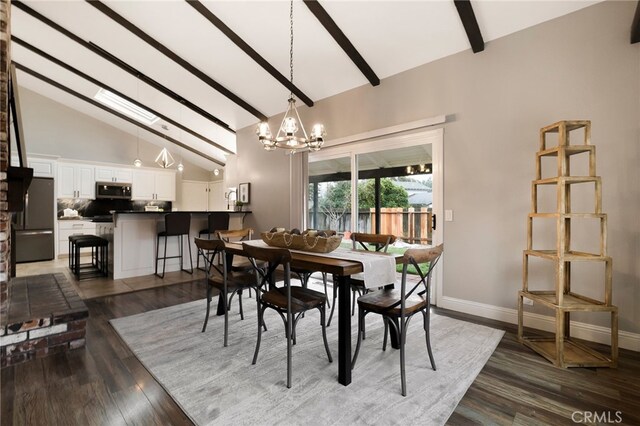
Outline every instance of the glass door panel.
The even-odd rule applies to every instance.
[[[350,234],[351,228],[351,160],[348,156],[309,163],[308,214],[307,223],[309,228],[322,230],[327,229],[334,230],[340,234]]]
[[[432,169],[431,144],[416,145],[416,146],[366,153],[357,155],[358,173],[358,209],[357,230],[361,232],[395,235],[398,240],[408,244],[431,244],[432,217],[431,213],[432,201]]]

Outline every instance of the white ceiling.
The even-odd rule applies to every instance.
[[[470,48],[464,29],[452,0],[410,1],[319,0],[322,5],[382,81],[389,76]],[[106,5],[267,116],[283,112],[289,92],[185,1],[133,0],[109,0]],[[25,4],[84,40],[94,43],[236,129],[257,123],[258,118],[237,105],[89,4],[84,1],[39,1],[23,0]],[[11,33],[25,41],[235,152],[236,146],[234,134],[222,128],[137,79],[133,76],[14,6],[12,10]],[[369,83],[338,45],[300,0],[295,0],[295,84],[314,101]],[[289,1],[202,1],[210,10],[282,74],[289,76]],[[495,39],[596,3],[598,1],[516,1],[471,0],[485,42]],[[92,99],[99,88],[13,42],[12,55],[14,60]],[[135,135],[135,126],[20,71],[18,84]],[[222,162],[226,160],[222,151],[170,125],[168,131],[161,128],[164,123],[161,119],[153,127]],[[203,168],[212,169],[217,164],[175,147],[176,152]],[[162,138],[144,131],[140,136],[157,145],[172,145]]]

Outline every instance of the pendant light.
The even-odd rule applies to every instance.
[[[318,124],[314,125],[309,138],[296,108],[293,92],[291,92],[288,101],[288,105],[280,127],[276,136],[274,137],[271,132],[267,122],[262,122],[257,125],[256,133],[265,150],[272,151],[278,148],[282,148],[287,149],[294,153],[298,150],[306,148],[312,151],[319,151],[323,145],[326,134],[323,124]],[[293,85],[293,50],[294,38],[293,15],[293,0],[291,0],[290,5],[290,80]]]

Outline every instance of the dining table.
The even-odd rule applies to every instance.
[[[351,295],[350,276],[364,272],[364,267],[362,262],[356,260],[339,258],[321,253],[308,253],[300,251],[291,250],[291,266],[296,268],[332,274],[334,278],[334,286],[338,285],[338,382],[347,387],[351,382],[351,360],[352,354],[351,345],[352,341],[351,328]],[[228,256],[238,255],[247,257],[242,247],[242,242],[226,242],[225,247]],[[393,327],[389,327],[391,334],[391,347],[398,348],[399,337],[393,334]],[[403,253],[389,253],[384,255],[393,257],[396,264],[402,263]],[[221,297],[218,307],[218,314],[224,313],[224,306]],[[382,253],[372,252],[360,252],[368,253],[372,256],[380,256]]]

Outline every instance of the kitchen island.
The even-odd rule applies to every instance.
[[[122,279],[153,274],[155,270],[155,261],[157,238],[157,233],[164,230],[164,216],[169,212],[116,211],[113,214],[113,223],[96,223],[96,234],[109,240],[109,270],[113,275],[113,279]],[[207,228],[207,217],[210,212],[198,211],[188,211],[191,215],[191,220],[189,240],[194,269],[197,261],[197,249],[194,243],[194,238],[198,236],[199,231]],[[244,217],[251,211],[223,211],[230,214],[229,229],[243,229]],[[177,255],[179,247],[179,237],[169,237],[167,243],[167,256]],[[180,260],[176,259],[166,259],[166,272],[180,270]],[[184,255],[184,267],[189,269],[188,250],[185,239]],[[163,238],[160,242],[160,250],[163,251]],[[163,267],[160,261],[160,269]]]

